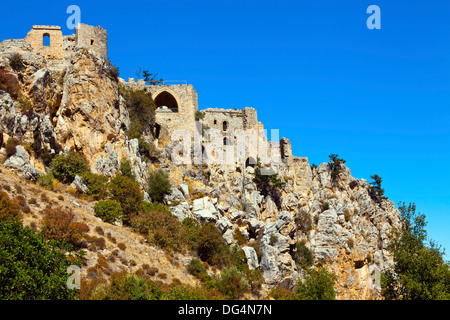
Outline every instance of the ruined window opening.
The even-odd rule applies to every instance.
[[[253,168],[255,168],[256,164],[256,162],[254,158],[252,157],[248,157],[245,162],[245,168],[249,167],[249,166]]]
[[[169,109],[173,112],[179,113],[179,108],[176,100],[174,96],[168,92],[167,91],[163,91],[154,100],[157,107],[165,107]]]
[[[217,125],[217,120],[215,119],[214,121],[214,125]]]
[[[94,44],[94,40],[91,39],[90,41],[90,45],[93,46]]]
[[[43,46],[45,47],[49,47],[51,42],[50,41],[50,35],[47,33],[43,35]]]
[[[227,131],[228,125],[227,121],[224,121],[223,124],[223,131]]]

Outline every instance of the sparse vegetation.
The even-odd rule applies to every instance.
[[[11,73],[7,72],[4,68],[0,68],[0,90],[9,93],[10,95],[13,99],[17,99],[20,95],[21,88],[16,78]]]
[[[168,175],[163,169],[157,169],[150,172],[148,178],[148,193],[152,200],[157,202],[162,203],[165,195],[171,194],[171,186]]]
[[[325,201],[321,203],[320,206],[320,211],[321,213],[330,209],[330,205],[329,202]]]
[[[295,251],[292,253],[293,259],[296,263],[299,266],[304,269],[306,269],[310,268],[313,264],[313,257],[311,252],[306,246],[304,242],[298,242],[295,247]]]
[[[8,158],[15,154],[16,152],[16,146],[17,146],[21,143],[15,138],[9,138],[6,143],[5,147],[6,153],[6,158]]]
[[[89,231],[89,227],[84,223],[74,221],[74,214],[71,212],[60,207],[55,209],[51,208],[45,208],[42,224],[42,233],[46,239],[53,239],[59,241],[66,241],[76,248],[80,248],[83,236]]]
[[[295,215],[294,220],[296,226],[298,230],[300,230],[305,233],[309,232],[312,228],[312,219],[310,214],[304,209],[300,209]]]
[[[9,63],[12,69],[16,71],[19,71],[25,67],[25,65],[23,59],[19,53],[14,53],[8,57]]]

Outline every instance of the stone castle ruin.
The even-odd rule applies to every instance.
[[[203,141],[210,144],[216,140],[215,150],[202,150],[202,154],[206,152],[209,159],[218,158],[226,158],[227,163],[245,164],[245,166],[254,166],[258,157],[261,153],[267,155],[265,163],[271,162],[275,159],[282,159],[284,163],[292,158],[292,154],[289,140],[285,138],[280,141],[271,142],[267,139],[263,124],[257,119],[257,112],[254,108],[230,109],[208,108],[201,111],[201,128],[195,123],[199,112],[197,92],[191,84],[173,84],[148,85],[141,79],[136,82],[132,77],[127,81],[119,78],[120,84],[128,89],[137,90],[141,89],[151,93],[157,107],[156,114],[156,142],[159,147],[165,147],[170,143],[172,134],[178,130],[186,130],[192,139],[200,130],[203,137]],[[78,24],[74,35],[64,36],[60,26],[34,25],[23,40],[5,40],[0,46],[12,46],[36,53],[47,61],[49,70],[61,71],[70,64],[71,56],[75,49],[84,48],[94,52],[104,58],[108,59],[108,35],[106,30],[99,26],[95,27],[85,24]],[[236,147],[244,144],[244,159],[237,154]],[[217,146],[222,149],[220,153],[216,152]],[[205,135],[205,131],[215,133]],[[216,142],[220,139],[220,143]]]
[[[39,52],[46,60],[65,60],[69,59],[72,52],[75,47],[82,47],[96,52],[107,58],[107,32],[101,26],[95,27],[84,24],[78,24],[75,35],[67,36],[63,36],[61,27],[57,26],[52,26],[34,25],[25,38],[24,41],[30,44],[32,49],[36,52]]]
[[[80,24],[73,35],[63,35],[60,26],[35,25],[23,39],[11,39],[0,42],[0,67],[20,84],[20,94],[30,101],[31,108],[0,89],[0,142],[15,137],[22,143],[16,147],[16,153],[7,158],[2,167],[15,171],[23,178],[35,181],[50,169],[44,161],[61,152],[73,150],[83,153],[89,161],[92,173],[112,177],[120,171],[121,159],[129,159],[133,174],[144,192],[144,200],[152,201],[147,191],[149,171],[160,168],[170,173],[172,193],[164,198],[173,215],[181,221],[187,217],[216,224],[227,244],[238,244],[236,236],[244,237],[249,244],[242,247],[251,268],[261,270],[265,286],[269,289],[275,286],[292,289],[304,272],[297,261],[298,244],[303,243],[311,252],[315,264],[325,266],[338,275],[337,288],[339,298],[370,298],[378,296],[379,284],[375,274],[391,264],[392,257],[388,249],[390,229],[400,225],[400,214],[389,199],[373,200],[372,187],[365,179],[354,178],[349,169],[342,164],[338,180],[333,178],[329,163],[311,167],[306,157],[293,157],[290,141],[267,129],[258,118],[257,110],[250,107],[230,109],[199,107],[197,92],[192,84],[165,81],[158,85],[149,85],[144,80],[120,79],[108,61],[108,33],[103,28]],[[156,106],[154,132],[140,136],[157,151],[148,159],[140,152],[139,139],[129,137],[130,115],[127,102],[121,94],[123,88],[131,90],[143,90],[151,94]],[[266,191],[254,180],[255,164],[264,154],[268,157],[262,163],[269,173],[275,171],[285,186]],[[89,188],[81,176],[76,177],[71,187],[84,193]],[[15,70],[13,60],[16,54],[20,55],[22,66]],[[141,255],[144,243],[131,241]],[[6,150],[0,144],[0,157],[6,156]],[[179,164],[173,158],[193,161]],[[89,266],[97,263],[93,252]],[[93,213],[90,205],[89,220]]]

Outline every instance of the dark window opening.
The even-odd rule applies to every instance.
[[[94,40],[91,39],[90,41],[90,45],[93,46],[94,44]]]
[[[218,124],[217,123],[217,120],[214,120],[214,125]]]
[[[174,96],[168,92],[164,91],[159,94],[155,99],[155,103],[158,108],[160,107],[164,108],[164,107],[169,109],[173,112],[178,112],[179,110],[177,102]]]
[[[223,123],[223,131],[227,131],[228,127],[228,123],[225,121]]]
[[[249,157],[246,159],[245,166],[246,168],[250,166],[251,167],[255,168],[256,164],[256,162],[254,158],[253,157]]]
[[[50,35],[48,34],[44,34],[43,37],[43,46],[46,47],[50,46]]]

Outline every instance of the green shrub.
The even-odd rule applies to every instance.
[[[374,180],[370,183],[371,185],[369,189],[369,194],[372,199],[378,203],[387,198],[384,196],[384,192],[385,192],[383,188],[381,188],[382,178],[376,174],[369,177]]]
[[[306,247],[304,242],[300,242],[296,244],[296,250],[293,254],[293,259],[296,263],[296,264],[304,269],[306,269],[312,266],[313,264],[313,257],[311,251]]]
[[[230,267],[225,267],[222,271],[219,277],[217,277],[215,285],[218,291],[230,299],[238,299],[242,297],[244,293],[249,291],[250,287],[248,281],[243,274],[235,265]]]
[[[112,64],[112,62],[108,60],[106,64],[106,67],[105,72],[106,76],[112,80],[117,81],[118,81],[119,73],[119,68]]]
[[[134,175],[132,172],[132,168],[131,163],[129,159],[123,158],[120,163],[120,171],[122,174],[122,175],[127,177],[134,181],[136,180]]]
[[[185,232],[180,221],[170,213],[155,211],[151,211],[149,212],[141,212],[132,216],[130,219],[130,224],[135,231],[144,235],[147,239],[149,243],[157,246],[170,252],[174,251],[179,252],[183,251],[186,247]]]
[[[138,183],[125,176],[121,174],[117,174],[111,181],[108,187],[112,199],[120,203],[123,211],[124,216],[124,220],[127,221],[129,216],[136,213],[140,211],[141,209],[143,198],[143,194]]]
[[[217,227],[212,223],[206,223],[201,226],[198,231],[198,236],[196,245],[198,254],[201,259],[211,265],[214,265],[220,268],[226,266],[230,266],[232,263],[232,258],[230,252],[226,243]]]
[[[48,188],[52,188],[53,186],[53,181],[55,178],[52,172],[50,171],[46,173],[48,174],[42,175],[41,175],[38,177],[38,181],[40,185]]]
[[[108,177],[101,175],[95,174],[89,171],[87,171],[81,175],[82,179],[86,182],[86,187],[87,185],[88,189],[85,193],[91,196],[96,200],[98,200],[105,199],[108,195]]]
[[[126,104],[129,112],[130,122],[130,128],[127,134],[131,139],[139,137],[147,131],[145,130],[151,130],[154,126],[155,114],[156,106],[150,93],[143,90],[127,90],[123,88],[121,93],[125,99]]]
[[[198,278],[200,278],[206,275],[207,273],[205,268],[200,260],[196,259],[192,259],[189,263],[187,267],[188,272],[194,276]]]
[[[159,300],[163,293],[160,287],[154,281],[123,271],[112,275],[108,286],[103,284],[94,289],[90,298],[94,300]]]
[[[450,269],[448,261],[444,261],[445,253],[440,246],[435,243],[427,234],[426,227],[427,223],[425,214],[416,211],[416,205],[412,203],[407,204],[399,202],[398,209],[401,215],[401,223],[398,228],[393,228],[392,231],[388,236],[389,243],[387,248],[393,256],[393,263],[392,267],[382,272],[381,277],[382,296],[387,300],[450,300]]]
[[[94,209],[96,216],[100,217],[103,221],[111,223],[114,223],[118,221],[122,221],[123,217],[123,212],[120,203],[116,201],[112,200],[104,200],[97,202],[94,207]]]
[[[190,250],[197,251],[198,237],[198,231],[200,227],[200,224],[194,219],[187,217],[182,221],[182,225],[185,232],[186,241],[188,246]]]
[[[55,240],[47,241],[41,233],[37,233],[28,227],[23,227],[19,222],[8,222],[0,221],[0,300],[71,300],[76,299],[77,289],[72,290],[68,289],[66,284],[70,275],[67,273],[67,269],[70,265],[79,264],[77,259],[74,263],[66,254],[66,253]]]
[[[141,208],[143,212],[149,212],[154,211],[161,212],[169,214],[171,213],[170,209],[171,208],[163,204],[157,202],[153,202],[143,201],[141,205]]]
[[[202,112],[198,110],[195,113],[195,120],[198,121],[202,120],[204,117],[204,116],[203,112]]]
[[[158,169],[150,172],[148,179],[148,193],[152,200],[162,203],[165,195],[171,194],[171,186],[168,175],[163,169]]]
[[[325,268],[321,267],[318,269],[308,269],[306,273],[304,281],[299,281],[294,297],[294,299],[301,300],[335,300],[336,296],[336,292],[334,286],[337,278],[332,272],[328,272]]]
[[[70,151],[67,153],[58,155],[52,160],[51,165],[51,169],[53,173],[54,177],[58,179],[64,183],[71,183],[74,179],[76,175],[81,175],[86,172],[90,170],[88,162],[86,158],[83,154],[72,151]]]

